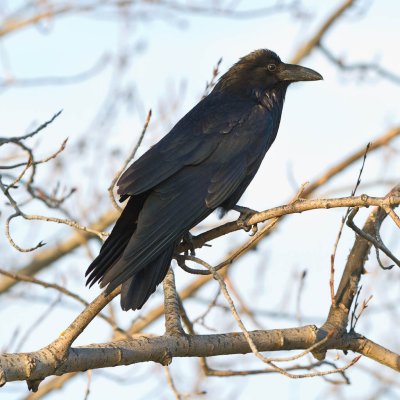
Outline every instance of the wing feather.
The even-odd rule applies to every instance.
[[[127,169],[122,175],[118,182],[118,195],[137,195],[153,188],[180,171],[184,167],[201,163],[213,154],[220,144],[250,113],[252,105],[237,99],[221,102],[218,98],[208,97],[203,100],[181,119],[169,133]]]

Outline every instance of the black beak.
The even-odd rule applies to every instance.
[[[307,81],[322,80],[323,78],[319,73],[313,70],[299,65],[289,64],[285,64],[283,63],[280,70],[277,73],[278,78],[282,81],[296,82],[297,81]]]

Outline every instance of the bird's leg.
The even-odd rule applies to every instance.
[[[183,244],[188,246],[189,248],[190,254],[191,256],[195,256],[196,255],[195,250],[195,246],[193,240],[193,235],[188,231],[183,235],[182,240],[182,242]]]
[[[251,236],[258,232],[258,228],[257,224],[251,225],[249,226],[246,221],[259,211],[257,211],[246,207],[245,207],[237,205],[233,207],[233,210],[238,212],[241,214],[240,215],[237,221],[237,225],[242,229],[248,232],[251,230]]]

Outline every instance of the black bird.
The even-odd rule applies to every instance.
[[[242,58],[222,76],[210,94],[202,100],[178,122],[168,134],[129,167],[117,182],[121,202],[128,200],[126,206],[96,258],[86,271],[87,283],[91,285],[98,281],[108,294],[122,283],[121,306],[123,310],[140,309],[166,275],[176,247],[187,232],[219,207],[227,211],[234,207],[255,175],[266,153],[276,138],[287,88],[291,82],[321,80],[322,76],[313,70],[297,65],[283,63],[276,53],[262,48]]]

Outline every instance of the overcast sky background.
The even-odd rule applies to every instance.
[[[90,68],[106,53],[116,54],[122,45],[134,54],[123,76],[126,87],[132,87],[132,100],[107,127],[93,132],[93,119],[107,97],[113,74],[112,63],[89,80],[69,85],[46,85],[0,89],[0,136],[20,135],[63,108],[63,113],[41,136],[37,152],[45,154],[55,150],[65,137],[69,137],[68,147],[61,157],[71,161],[64,176],[53,178],[80,189],[69,204],[71,208],[85,206],[94,186],[107,198],[107,188],[111,178],[137,139],[149,108],[153,109],[153,117],[142,151],[160,137],[200,99],[214,66],[222,56],[221,73],[240,57],[257,48],[268,48],[277,52],[287,62],[298,47],[310,37],[339,2],[304,1],[311,18],[297,19],[287,13],[248,19],[220,18],[187,14],[168,13],[168,18],[133,19],[128,26],[108,19],[80,16],[62,17],[41,27],[31,27],[5,37],[0,43],[0,78],[31,78],[75,75]],[[323,74],[324,81],[294,84],[289,88],[277,140],[269,152],[258,174],[240,203],[260,211],[287,202],[303,182],[310,181],[339,160],[399,123],[400,86],[370,74],[363,80],[358,73],[343,73],[333,66],[317,50],[300,63]],[[308,323],[320,323],[329,308],[329,274],[330,256],[343,211],[331,210],[327,212],[311,212],[289,218],[261,248],[264,255],[250,254],[234,271],[235,277],[240,268],[257,268],[269,310],[274,308],[273,300],[282,305],[282,289],[293,276],[293,270],[308,272],[301,308],[304,314],[322,319],[304,321]],[[350,10],[323,40],[332,52],[351,62],[376,61],[392,72],[400,74],[399,29],[400,1],[360,2],[371,5]],[[215,378],[208,378],[203,388],[209,392],[209,399],[247,399],[278,398],[296,400],[323,398],[322,393],[331,389],[321,378],[292,381],[280,376],[265,376],[226,379],[223,390]],[[100,371],[94,371],[90,399],[116,398],[131,399],[149,398],[173,399],[169,390],[158,392],[165,379],[156,367],[131,366],[118,368],[109,372],[141,381],[141,385],[130,386],[107,381]],[[66,262],[58,262],[56,271],[39,275],[49,280],[66,275],[73,277],[68,286],[91,300],[99,291],[84,289],[83,272],[90,261],[83,248]],[[0,298],[3,319],[12,323],[0,330],[0,343],[7,343],[21,319],[34,322],[44,305],[25,302],[24,310],[10,299]],[[61,313],[53,313],[24,345],[23,350],[33,350],[53,340],[77,313],[76,307]],[[46,226],[19,221],[15,223],[15,236],[28,247],[43,239],[50,245],[70,233],[70,229]],[[384,166],[374,154],[368,158],[364,176],[369,181],[398,177],[399,161]],[[361,398],[370,391],[368,374],[349,371],[352,384],[343,391],[349,399]],[[172,369],[177,385],[183,389],[196,373],[194,363],[174,359]],[[83,344],[106,340],[110,330],[101,322],[94,322],[76,343]],[[199,253],[209,261],[217,262],[226,250],[245,239],[245,233],[241,232],[219,246]],[[86,382],[84,375],[48,399],[83,398]],[[370,338],[391,336],[385,330],[385,317],[371,314],[374,324],[360,324]],[[30,255],[16,255],[2,235],[0,241],[6,263],[18,258],[18,265],[5,265],[9,268],[22,266]],[[348,186],[356,181],[359,165],[333,181],[344,190],[333,195],[349,194]],[[26,391],[24,383],[13,383],[0,390],[0,399],[18,398]],[[346,230],[337,257],[338,277],[354,235]],[[240,291],[250,305],[253,298],[245,296],[255,284],[254,275],[247,282],[242,273]],[[373,293],[374,280],[388,278],[371,274],[363,278],[365,297]],[[81,153],[78,146],[83,134],[92,139],[93,149]],[[106,150],[120,148],[119,156],[111,160],[103,159]],[[120,314],[121,325],[127,325],[136,317],[133,313]],[[388,187],[376,186],[367,192],[372,195],[385,195]],[[191,279],[178,270],[177,283],[181,285]],[[275,326],[272,319],[267,329],[295,325],[292,320]],[[264,1],[248,1],[241,5],[256,8],[263,5]],[[290,294],[286,311],[294,311],[296,299]],[[392,283],[387,292],[398,293],[398,283]],[[384,398],[400,398],[400,393],[389,392]],[[155,295],[146,310],[162,298]],[[259,267],[264,260],[269,265],[265,272]],[[10,10],[19,2],[7,1]],[[171,106],[178,97],[181,101],[175,109]],[[94,252],[98,251],[98,243],[90,245]],[[392,277],[398,281],[399,271],[394,271]],[[88,209],[89,218],[99,215]],[[203,310],[198,304],[193,304],[193,310]],[[161,322],[148,331],[156,332]],[[265,306],[260,297],[257,307]],[[252,367],[262,367],[257,360]],[[48,177],[48,171],[38,175]],[[215,285],[206,289],[216,291]],[[16,295],[22,290],[15,288]]]

